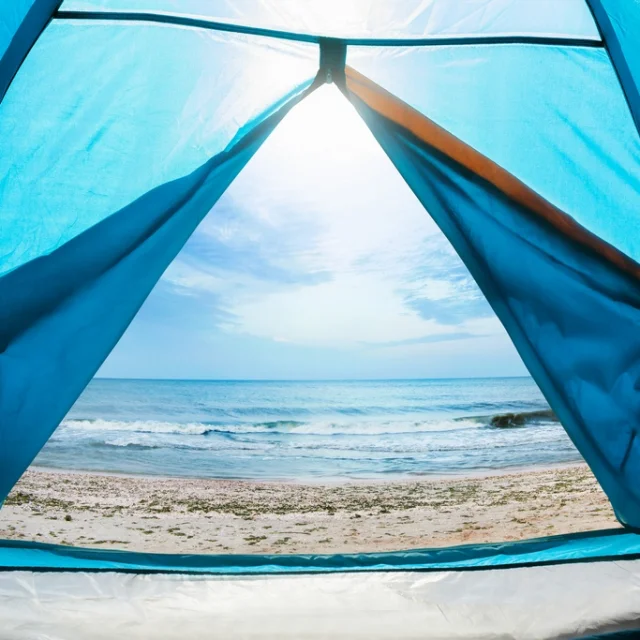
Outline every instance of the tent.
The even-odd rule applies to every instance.
[[[287,113],[318,87],[332,83],[360,114],[393,164],[459,254],[512,339],[525,364],[609,498],[624,529],[527,541],[400,553],[334,556],[162,556],[5,541],[0,544],[0,638],[346,637],[569,638],[611,634],[631,638],[640,623],[640,473],[640,332],[640,52],[640,4],[635,0],[315,0],[299,4],[291,0],[7,0],[0,5],[0,498],[6,497],[120,338],[160,276],[213,205]]]

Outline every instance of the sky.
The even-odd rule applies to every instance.
[[[165,273],[99,373],[100,377],[216,379],[346,379],[464,377],[526,375],[526,370],[502,327],[457,255],[394,168],[355,111],[334,86],[323,86],[291,111],[224,194]]]

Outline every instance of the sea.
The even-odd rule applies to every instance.
[[[308,481],[370,480],[479,472],[573,462],[582,460],[531,378],[517,378],[347,381],[217,381],[93,379],[37,458],[35,465],[51,468],[180,477]]]

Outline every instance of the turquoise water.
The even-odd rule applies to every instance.
[[[36,460],[37,465],[60,468],[193,477],[267,479],[361,479],[455,473],[576,461],[581,458],[554,417],[527,414],[549,408],[531,378],[498,378],[494,379],[312,382],[93,380]],[[508,412],[525,413],[523,427],[499,428],[491,425],[491,417]]]

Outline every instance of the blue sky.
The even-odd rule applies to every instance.
[[[109,377],[261,379],[451,377],[527,374],[516,351],[464,266],[351,107],[333,86],[319,89],[289,114],[205,219],[164,276],[98,375]]]

